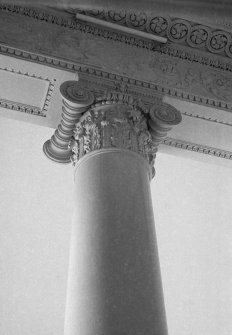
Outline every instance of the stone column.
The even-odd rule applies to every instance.
[[[180,123],[181,118],[179,112],[167,105],[153,106],[148,114],[143,111],[128,94],[110,93],[96,102],[89,104],[75,126],[73,136],[69,144],[70,156],[74,165],[75,189],[75,209],[72,228],[65,322],[64,335],[167,335],[167,330],[159,262],[150,190],[150,182],[154,172],[153,166],[158,144],[174,124]]]

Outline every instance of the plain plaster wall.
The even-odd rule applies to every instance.
[[[61,166],[48,161],[42,152],[42,145],[53,133],[52,129],[1,118],[0,127],[1,157],[0,173],[1,177],[0,192],[0,327],[0,335],[38,335],[63,334],[64,308],[68,261],[69,243],[73,202],[73,179],[71,166]],[[166,308],[170,335],[227,335],[232,333],[232,289],[231,285],[232,271],[231,223],[232,211],[231,201],[232,197],[232,165],[221,166],[219,157],[215,165],[215,159],[209,157],[200,161],[159,152],[156,163],[156,176],[152,183],[152,191]],[[193,154],[196,159],[201,154]]]

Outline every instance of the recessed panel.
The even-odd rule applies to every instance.
[[[19,73],[6,69],[0,69],[0,99],[36,107],[42,110],[46,97],[49,85],[49,80],[38,78],[32,75]]]

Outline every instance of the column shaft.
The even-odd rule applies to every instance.
[[[65,335],[166,335],[167,331],[160,271],[153,216],[150,188],[149,165],[143,157],[131,151],[111,148],[94,151],[80,159],[75,168],[75,211],[72,230],[65,323]]]

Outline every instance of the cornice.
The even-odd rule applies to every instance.
[[[49,104],[53,92],[54,86],[54,80],[33,74],[29,74],[28,72],[23,72],[19,70],[16,70],[12,68],[4,68],[0,67],[0,71],[4,71],[13,73],[21,76],[25,76],[31,78],[35,78],[41,80],[47,81],[48,83],[48,87],[45,98],[44,103],[42,108],[41,108],[27,104],[25,104],[15,101],[0,98],[0,107],[21,112],[38,116],[42,117],[46,117],[46,114]]]
[[[46,7],[37,8],[31,7],[25,7],[9,4],[0,3],[0,11],[17,15],[25,16],[43,22],[64,27],[64,28],[77,30],[83,33],[94,35],[98,37],[115,41],[125,44],[134,46],[138,48],[146,49],[179,58],[206,65],[210,67],[232,72],[232,62],[229,61],[232,59],[232,34],[224,30],[214,28],[179,18],[172,18],[166,15],[147,16],[147,14],[131,12],[99,11],[81,11],[77,9],[71,9],[64,11],[46,8]],[[167,37],[169,42],[165,45],[161,45],[143,38],[139,38],[110,30],[96,25],[80,21],[75,18],[76,12],[81,12],[87,16],[90,15],[106,21],[112,22],[135,29],[146,31],[152,34]],[[204,31],[208,38],[203,37]],[[214,56],[224,56],[219,58]],[[184,45],[188,48],[183,49]],[[194,54],[193,50],[197,51]]]
[[[230,151],[223,150],[216,148],[198,144],[196,143],[180,140],[175,139],[167,137],[162,141],[162,144],[173,147],[187,150],[212,156],[221,158],[226,159],[232,160],[232,152]]]

